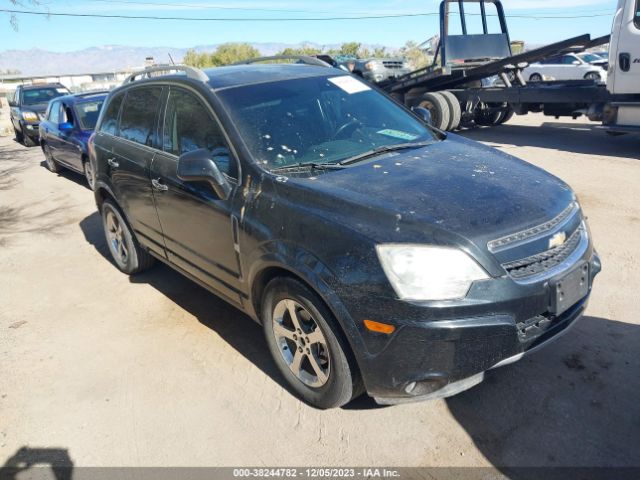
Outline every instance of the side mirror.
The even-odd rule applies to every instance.
[[[69,132],[73,129],[73,125],[69,122],[66,122],[58,124],[58,130],[61,132]]]
[[[178,178],[184,181],[204,181],[209,183],[219,198],[225,200],[229,198],[232,187],[218,167],[214,160],[211,159],[211,153],[206,149],[199,149],[183,154],[178,158],[177,173]]]
[[[576,65],[581,65],[581,62],[577,60],[575,60],[571,62],[573,63],[571,64]]]
[[[432,125],[432,121],[431,114],[429,110],[423,107],[412,107],[411,110],[420,118],[426,123],[431,126]]]

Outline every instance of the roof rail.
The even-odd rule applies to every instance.
[[[209,81],[209,77],[201,70],[195,67],[184,65],[163,65],[159,66],[155,66],[146,68],[137,72],[135,72],[128,76],[123,82],[123,84],[135,82],[136,78],[144,75],[147,78],[151,78],[150,74],[154,72],[165,72],[169,73],[176,72],[184,72],[188,78],[201,81],[205,83]]]
[[[241,61],[231,65],[242,65],[256,63],[265,61],[284,60],[297,60],[302,63],[310,65],[333,68],[331,65],[317,58],[311,56],[305,55],[277,55],[273,56],[259,57]]]

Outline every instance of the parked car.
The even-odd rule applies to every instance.
[[[584,311],[600,262],[577,197],[564,182],[537,167],[478,143],[430,128],[421,118],[362,81],[338,69],[306,65],[266,64],[221,67],[203,71],[183,66],[184,74],[162,75],[160,68],[148,79],[131,78],[108,95],[89,148],[97,168],[95,196],[111,255],[120,271],[132,275],[150,268],[157,258],[238,308],[262,325],[269,350],[283,376],[302,399],[320,408],[339,407],[364,391],[383,404],[449,396],[479,383],[487,369],[515,361],[565,331]]]
[[[22,143],[26,146],[35,146],[39,137],[39,124],[43,117],[49,101],[60,96],[70,94],[70,91],[60,83],[54,83],[50,84],[19,85],[14,94],[9,100],[10,110],[10,116],[15,133],[15,137],[17,141]]]
[[[523,75],[526,80],[533,82],[538,81],[542,81],[544,77],[551,77],[555,80],[574,80],[587,79],[596,81],[600,83],[606,83],[607,75],[607,71],[598,65],[593,65],[576,54],[565,54],[550,57],[537,63],[533,63],[523,70]]]
[[[584,52],[577,55],[580,59],[592,65],[597,66],[605,70],[609,69],[608,68],[608,59],[594,53]]]
[[[88,140],[95,127],[103,103],[108,92],[94,92],[90,93],[63,96],[51,101],[46,111],[45,116],[40,125],[40,144],[45,156],[46,164],[50,171],[58,173],[62,167],[84,174],[90,189],[94,188],[95,181],[94,168],[89,160],[88,145]]]
[[[380,83],[387,80],[394,79],[410,72],[410,67],[404,58],[369,58],[365,59],[361,59],[349,60],[354,64],[353,73],[364,78],[368,81],[375,83]]]

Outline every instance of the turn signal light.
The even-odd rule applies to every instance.
[[[371,320],[365,319],[364,324],[367,329],[371,331],[379,333],[390,334],[395,331],[395,326]]]

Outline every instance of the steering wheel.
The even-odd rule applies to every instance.
[[[361,124],[361,122],[354,118],[352,118],[347,122],[340,126],[336,131],[332,138],[334,140],[340,138],[348,133],[351,133],[357,129]]]

